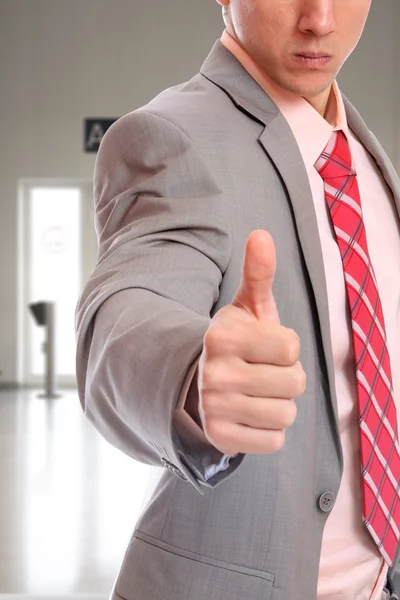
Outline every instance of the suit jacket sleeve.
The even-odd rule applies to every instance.
[[[179,476],[187,478],[200,490],[200,483],[213,487],[233,472],[240,464],[242,456],[232,460],[228,468],[207,481],[207,466],[221,462],[222,455],[208,443],[199,431],[183,440],[174,428],[174,414],[178,415],[180,400],[191,382],[222,279],[229,262],[232,246],[230,219],[223,193],[192,140],[175,125],[161,117],[141,109],[120,119],[105,135],[97,157],[94,180],[96,227],[99,243],[99,256],[96,268],[85,287],[77,308],[77,371],[79,395],[86,414],[98,430],[110,443],[137,460],[154,465],[164,464]]]

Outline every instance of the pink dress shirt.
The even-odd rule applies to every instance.
[[[399,403],[400,379],[400,237],[399,216],[396,211],[392,195],[373,159],[348,128],[343,102],[336,81],[333,85],[325,119],[304,99],[281,89],[267,76],[232,37],[225,30],[221,41],[276,104],[292,129],[302,155],[309,178],[318,224],[326,278],[341,441],[344,459],[344,472],[336,504],[329,517],[324,532],[319,572],[318,599],[341,600],[381,600],[387,573],[387,567],[362,522],[357,395],[351,331],[348,315],[343,268],[338,246],[333,234],[326,204],[323,183],[314,165],[327,143],[334,129],[342,129],[347,135],[357,173],[371,260],[376,273],[386,326],[394,381],[394,395],[397,407]],[[398,418],[400,426],[400,410],[398,406]]]

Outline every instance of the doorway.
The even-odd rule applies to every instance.
[[[75,310],[82,288],[95,266],[97,258],[97,242],[93,222],[93,190],[91,182],[79,181],[29,180],[20,183],[20,225],[19,229],[20,251],[19,303],[20,315],[20,374],[23,384],[29,386],[40,385],[43,381],[45,365],[44,348],[44,328],[36,325],[28,309],[28,304],[38,302],[55,302],[55,356],[57,385],[63,387],[76,387],[75,362]]]

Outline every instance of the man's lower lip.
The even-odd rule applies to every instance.
[[[316,68],[325,66],[327,64],[331,61],[331,56],[313,57],[301,55],[294,55],[294,60],[299,63],[304,65],[304,66]]]

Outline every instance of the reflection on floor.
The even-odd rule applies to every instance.
[[[0,391],[0,594],[34,594],[54,597],[71,594],[109,594],[132,530],[139,516],[149,489],[160,470],[136,463],[104,442],[83,416],[76,393],[72,391],[67,392],[59,399],[50,401],[39,399],[36,391]]]
[[[55,596],[54,594],[48,595],[9,594],[0,594],[0,600],[109,600],[109,595],[103,594],[84,594],[80,595],[78,594],[64,595],[60,596],[60,595]]]

